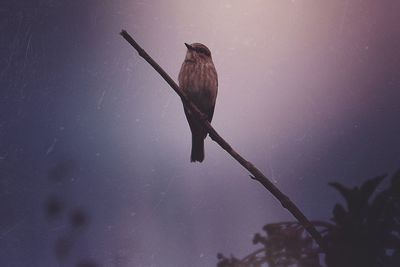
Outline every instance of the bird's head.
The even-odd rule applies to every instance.
[[[187,46],[187,51],[186,58],[189,59],[195,59],[193,60],[200,59],[211,59],[211,51],[204,45],[200,43],[196,43],[190,44],[185,43],[186,48]]]

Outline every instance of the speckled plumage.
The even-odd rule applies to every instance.
[[[207,115],[208,121],[211,122],[213,116],[218,88],[218,82],[217,73],[213,63],[210,50],[204,45],[199,43],[195,43],[190,45],[186,45],[188,49],[178,77],[179,86],[202,112]],[[191,112],[185,109],[185,113],[192,133],[192,142],[191,161],[193,162],[197,161],[202,162],[204,159],[204,140],[207,134],[207,133],[190,113]]]

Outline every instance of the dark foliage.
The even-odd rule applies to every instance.
[[[219,260],[218,267],[257,267],[264,266],[283,267],[287,266],[310,267],[321,267],[319,256],[321,252],[315,242],[298,222],[281,222],[283,223],[268,224],[263,227],[265,235],[256,233],[253,239],[253,244],[259,244],[264,247],[258,250],[240,260],[232,256],[228,259],[221,254],[218,255]],[[315,221],[312,222],[317,229],[321,229],[320,232],[324,232],[333,225],[328,223]]]
[[[79,228],[85,226],[87,223],[87,216],[83,211],[79,209],[76,209],[72,211],[70,215],[70,222],[73,228]]]
[[[56,240],[54,244],[54,250],[56,258],[61,266],[67,265],[72,260],[74,249],[76,250],[78,240],[84,226],[88,226],[89,222],[87,213],[82,208],[71,208],[66,200],[59,195],[53,193],[45,200],[45,211],[46,217],[49,221],[49,223],[62,225],[66,225],[65,221],[67,218],[70,227],[67,227]],[[59,187],[61,184],[71,176],[73,164],[69,161],[62,161],[56,165],[49,175],[49,180]],[[95,261],[87,259],[83,259],[77,262],[77,267],[98,267],[99,265]]]
[[[55,219],[59,217],[63,211],[65,207],[64,203],[57,197],[55,196],[49,196],[45,203],[45,208],[46,214],[48,219]]]
[[[314,226],[320,231],[326,245],[326,251],[321,251],[315,243],[300,224],[296,222],[289,222],[264,225],[265,235],[256,234],[252,243],[263,245],[260,249],[241,259],[232,256],[228,258],[218,253],[218,267],[259,267],[263,266],[276,267],[315,267],[319,266],[338,267],[391,267],[400,266],[400,170],[392,176],[390,187],[377,193],[376,189],[384,179],[386,175],[376,177],[367,181],[359,187],[348,188],[338,183],[330,183],[345,199],[346,205],[336,204],[333,209],[333,215],[332,222],[313,221]]]

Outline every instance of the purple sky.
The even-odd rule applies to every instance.
[[[332,207],[341,198],[326,183],[335,180],[351,187],[382,173],[391,172],[400,167],[400,16],[400,2],[394,0],[314,1],[122,1],[5,1],[0,6],[0,266],[59,266],[54,253],[55,239],[71,231],[67,220],[51,222],[45,218],[44,203],[50,194],[65,200],[68,209],[78,207],[87,212],[90,224],[77,237],[65,266],[73,266],[81,258],[95,259],[102,266],[216,266],[218,252],[243,256],[255,249],[251,242],[253,236],[265,223],[294,220],[263,187],[249,179],[248,174],[208,137],[205,148],[206,158],[202,164],[190,163],[190,133],[179,98],[159,76],[118,33],[125,28],[175,80],[185,54],[184,42],[202,42],[210,48],[219,77],[219,93],[212,125],[235,149],[259,168],[289,196],[310,219],[329,219]],[[61,162],[70,164],[71,170],[62,181],[48,180],[48,174]]]

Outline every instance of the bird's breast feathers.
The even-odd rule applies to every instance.
[[[192,96],[197,98],[202,96],[208,98],[214,105],[217,94],[218,82],[217,74],[214,66],[212,63],[198,64],[194,64],[190,62],[184,62],[181,70],[179,76],[179,82],[180,88],[192,98]]]

